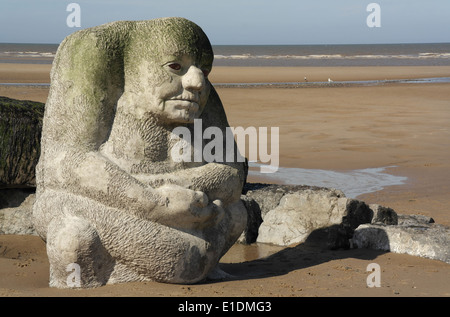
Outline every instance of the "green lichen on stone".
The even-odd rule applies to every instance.
[[[98,147],[102,140],[106,137],[107,131],[112,122],[116,103],[123,91],[124,81],[123,50],[127,43],[128,30],[131,24],[127,22],[114,22],[108,24],[76,32],[67,37],[60,46],[52,68],[49,107],[53,112],[60,113],[56,117],[60,118],[70,116],[73,120],[67,120],[64,125],[53,124],[55,137],[63,136],[66,141],[75,145],[81,142],[90,143],[93,148]]]
[[[163,18],[147,21],[137,21],[130,37],[130,49],[126,53],[125,58],[125,62],[131,72],[138,68],[140,63],[144,60],[162,63],[164,57],[171,56],[175,53],[179,56],[185,55],[194,56],[198,64],[207,65],[212,65],[214,54],[209,39],[199,26],[189,20],[182,18]]]
[[[157,58],[176,52],[187,55],[195,56],[200,60],[205,59],[212,63],[213,55],[211,45],[207,37],[199,26],[188,20],[181,18],[164,18],[154,20],[138,22],[138,26],[135,38],[143,45],[148,44],[147,50],[144,50],[143,53],[148,53]]]

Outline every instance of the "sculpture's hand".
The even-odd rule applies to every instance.
[[[212,226],[221,220],[224,214],[221,201],[217,200],[210,202],[206,194],[200,191],[196,191],[175,185],[165,185],[155,190],[162,199],[163,204],[156,207],[149,215],[150,220],[175,228],[200,228]]]

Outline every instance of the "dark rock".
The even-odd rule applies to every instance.
[[[258,230],[260,226],[263,221],[261,215],[261,210],[259,205],[253,198],[242,195],[241,199],[245,206],[247,210],[248,215],[247,220],[247,224],[245,229],[238,241],[238,242],[246,244],[250,244],[256,242],[258,234]]]
[[[35,170],[40,154],[40,144],[43,114],[45,105],[39,102],[17,100],[4,97],[0,97],[0,189],[5,188],[14,188],[35,187]]]
[[[28,196],[35,193],[35,188],[19,188],[17,189],[10,188],[6,189],[0,189],[0,209],[5,208],[10,208],[19,207],[25,200]]]
[[[0,209],[0,234],[30,235],[36,235],[36,233],[32,221],[32,207],[35,200],[35,194],[32,192],[28,192],[28,196],[25,197],[21,195],[26,193],[26,192],[17,195],[18,200],[12,199],[9,201],[13,202],[10,207],[6,208]],[[18,206],[14,206],[14,205],[22,200],[22,201]],[[20,191],[19,189],[16,191]]]
[[[398,217],[397,213],[391,208],[382,206],[375,204],[368,205],[373,212],[372,224],[373,223],[378,223],[390,225],[397,225],[399,220]]]

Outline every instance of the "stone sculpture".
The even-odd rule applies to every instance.
[[[238,162],[180,162],[172,160],[170,152],[177,139],[172,130],[180,125],[192,129],[194,119],[202,119],[203,130],[212,125],[225,132],[228,123],[220,99],[207,78],[212,66],[213,53],[209,40],[199,26],[183,18],[163,18],[146,21],[119,21],[75,32],[64,40],[59,47],[51,73],[51,86],[44,116],[40,158],[36,172],[36,201],[33,208],[33,219],[36,231],[46,241],[50,267],[50,286],[62,288],[70,287],[74,283],[67,283],[73,264],[78,265],[80,277],[77,287],[92,287],[121,282],[151,280],[170,283],[195,283],[221,272],[216,269],[218,261],[237,239],[246,225],[246,211],[240,197],[245,178],[245,164]]]

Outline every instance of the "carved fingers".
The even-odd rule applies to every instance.
[[[199,229],[214,225],[222,219],[224,212],[221,201],[217,200],[210,202],[207,196],[204,192],[192,190],[175,185],[165,185],[155,190],[162,198],[163,204],[154,209],[149,215],[150,220],[166,225],[173,228],[194,229]]]

